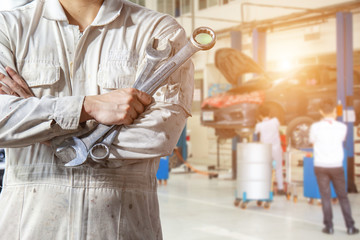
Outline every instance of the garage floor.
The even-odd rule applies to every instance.
[[[314,204],[309,204],[307,199],[302,196],[302,186],[297,187],[298,198],[296,204],[293,199],[287,200],[285,196],[275,196],[269,210],[257,206],[256,202],[250,202],[245,210],[234,206],[234,192],[236,185],[235,181],[229,179],[227,173],[220,174],[219,178],[210,179],[205,176],[193,173],[186,173],[176,170],[171,172],[167,185],[159,185],[158,191],[164,239],[169,240],[218,240],[233,239],[256,240],[270,240],[275,239],[298,240],[344,239],[360,239],[360,235],[348,236],[346,231],[339,203],[333,205],[335,235],[331,236],[326,235],[322,233],[322,211],[316,200]],[[358,194],[349,194],[354,219],[357,227],[360,227],[360,193]],[[359,190],[360,185],[356,184]]]

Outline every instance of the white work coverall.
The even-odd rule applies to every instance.
[[[64,167],[64,162],[55,157],[53,148],[41,143],[55,137],[76,134],[84,128],[79,122],[84,96],[100,94],[119,88],[131,87],[144,64],[146,44],[153,37],[158,37],[162,46],[169,39],[176,52],[187,42],[185,32],[173,18],[122,0],[105,0],[93,23],[81,34],[78,26],[70,25],[58,0],[36,0],[31,3],[15,10],[0,13],[0,72],[5,73],[5,65],[14,68],[26,81],[36,96],[26,99],[8,95],[0,95],[0,147],[6,147],[6,166],[3,191],[0,196],[0,239],[17,240],[93,239],[97,240],[130,239],[162,239],[157,194],[156,173],[160,157],[171,153],[190,113],[193,89],[193,67],[190,60],[169,78],[166,84],[154,94],[155,101],[133,124],[122,128],[112,147],[110,158],[113,168],[92,168],[88,165],[74,168]]]
[[[277,118],[270,118],[266,117],[260,122],[256,124],[255,129],[255,134],[260,133],[260,142],[264,143],[271,144],[272,148],[272,159],[276,161],[276,174],[277,186],[279,190],[283,190],[284,188],[283,184],[282,159],[282,152],[279,129],[280,125],[280,124]]]

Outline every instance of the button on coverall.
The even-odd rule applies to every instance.
[[[0,196],[0,239],[17,240],[110,239],[162,239],[157,193],[156,173],[160,157],[171,153],[190,113],[193,89],[193,67],[190,61],[176,71],[154,95],[154,101],[142,115],[131,125],[123,127],[111,148],[111,168],[93,168],[87,164],[74,168],[64,167],[64,162],[54,155],[54,148],[60,139],[75,135],[92,128],[95,122],[79,123],[84,96],[102,94],[116,89],[131,87],[145,62],[145,47],[152,37],[157,37],[161,48],[169,39],[176,52],[187,42],[185,32],[173,18],[123,0],[105,0],[94,21],[81,33],[78,26],[70,25],[58,0],[36,0],[29,4],[11,11],[0,12],[0,72],[6,74],[5,66],[13,67],[25,80],[36,96],[25,99],[9,95],[0,95],[0,147],[6,148],[6,166],[3,190]],[[41,142],[52,140],[52,147]]]

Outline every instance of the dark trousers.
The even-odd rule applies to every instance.
[[[332,219],[333,218],[331,202],[331,198],[330,181],[332,182],[340,204],[342,212],[347,228],[354,227],[354,221],[351,214],[351,209],[347,194],[345,179],[344,175],[344,171],[342,167],[336,168],[329,168],[315,167],[315,175],[316,175],[319,188],[321,196],[322,203],[322,207],[324,218],[324,222],[325,226],[329,228],[333,228],[333,224]]]

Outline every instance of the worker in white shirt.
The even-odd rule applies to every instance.
[[[275,162],[276,175],[277,187],[277,193],[275,194],[281,195],[285,195],[283,180],[282,163],[283,158],[282,155],[282,150],[280,138],[280,134],[279,130],[280,124],[276,117],[270,117],[270,110],[267,106],[263,105],[259,107],[259,116],[261,121],[256,124],[255,129],[255,134],[260,134],[260,142],[264,143],[271,144],[272,148],[272,158]]]
[[[343,165],[344,154],[343,145],[347,132],[347,128],[345,124],[336,120],[336,108],[334,104],[331,100],[324,100],[320,106],[320,113],[323,118],[311,126],[309,135],[310,141],[313,145],[314,151],[314,169],[321,196],[323,215],[324,217],[323,222],[325,226],[322,231],[327,234],[333,234],[334,230],[332,221],[333,217],[331,203],[331,198],[330,181],[332,182],[341,206],[342,213],[344,218],[347,229],[347,233],[351,235],[359,233],[359,230],[354,225],[354,221],[351,214],[351,209],[347,194]]]
[[[6,148],[6,163],[3,190],[0,196],[0,239],[150,239],[162,239],[157,192],[156,174],[160,158],[171,154],[190,114],[193,91],[193,65],[189,60],[167,79],[166,83],[152,96],[131,87],[146,61],[145,49],[150,39],[157,38],[160,50],[170,41],[175,53],[188,42],[184,29],[171,17],[123,0],[36,0],[22,7],[0,13],[0,148]],[[53,147],[56,139],[74,136],[92,127],[98,123],[124,125],[112,144],[108,167],[93,168],[90,162],[75,168],[66,168],[63,161],[54,154],[54,149],[43,142],[50,142]]]

